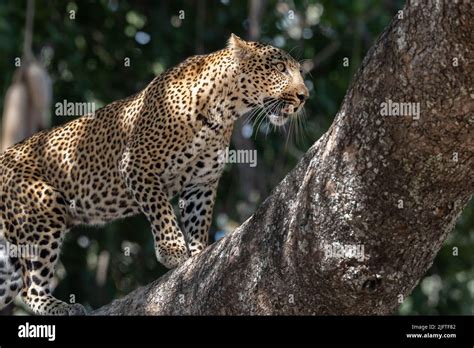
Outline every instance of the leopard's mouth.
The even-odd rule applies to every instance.
[[[291,116],[297,112],[297,108],[291,103],[285,100],[279,99],[269,98],[265,98],[263,108],[265,109],[267,117],[271,124],[278,126],[282,126],[287,123]]]
[[[271,113],[273,114],[268,114],[267,116],[270,123],[276,126],[282,126],[288,122],[289,118],[289,114],[284,113],[276,114],[275,114]]]

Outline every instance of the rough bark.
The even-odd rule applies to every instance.
[[[395,18],[366,56],[329,131],[312,146],[297,166],[278,186],[252,217],[236,230],[175,270],[168,272],[165,276],[98,310],[94,314],[136,314],[151,315],[184,314],[202,315],[207,314],[392,314],[403,298],[407,296],[430,266],[435,256],[473,192],[474,144],[472,135],[474,103],[472,53],[474,49],[474,13],[472,3],[450,1],[440,2],[412,1],[405,6],[402,19]],[[381,103],[389,99],[396,102],[420,102],[420,118],[381,116]],[[352,257],[330,257],[327,247],[336,246],[364,246],[364,259]]]

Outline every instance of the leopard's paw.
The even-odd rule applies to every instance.
[[[177,267],[183,263],[188,259],[189,259],[190,255],[186,247],[176,248],[168,248],[166,249],[158,247],[156,251],[158,261],[162,264],[168,269],[172,269]]]
[[[71,316],[82,316],[87,315],[87,313],[85,309],[81,304],[77,303],[69,306],[68,311],[68,315]]]
[[[66,316],[82,316],[87,315],[87,313],[85,309],[81,304],[77,303],[75,304],[71,304],[63,303],[61,306],[52,311],[53,313],[51,314]]]

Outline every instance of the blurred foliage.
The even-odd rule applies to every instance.
[[[54,81],[54,103],[66,100],[76,102],[95,102],[98,107],[133,94],[145,86],[156,75],[191,55],[223,48],[231,32],[246,38],[249,27],[249,3],[240,0],[174,1],[126,1],[122,0],[74,1],[41,0],[36,3],[33,44],[34,53],[46,66]],[[319,62],[305,79],[312,94],[307,104],[304,125],[298,134],[281,131],[272,132],[268,125],[264,124],[250,136],[258,152],[258,166],[254,169],[260,178],[257,191],[244,198],[237,184],[237,165],[228,165],[220,184],[211,233],[220,237],[242,223],[298,161],[311,144],[329,128],[354,73],[367,51],[404,3],[397,0],[322,1],[312,0],[288,1],[266,0],[261,23],[261,41],[284,48],[296,58],[305,62],[321,58]],[[73,294],[76,300],[94,309],[157,278],[166,271],[156,260],[151,234],[144,218],[140,216],[116,222],[101,228],[76,228],[67,236],[58,270],[58,285],[54,292],[58,298],[69,300]],[[399,309],[401,314],[474,314],[474,206],[471,201],[428,273]],[[0,69],[2,77],[0,91],[3,96],[13,78],[15,57],[21,56],[26,8],[24,1],[0,0],[0,7]],[[52,116],[55,125],[67,122],[71,118]],[[342,60],[349,57],[349,66],[344,66]],[[459,255],[453,256],[453,248],[457,248]],[[23,312],[17,302],[16,313]],[[3,110],[3,97],[0,104]]]

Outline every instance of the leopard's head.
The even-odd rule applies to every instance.
[[[229,40],[228,48],[232,51],[238,66],[239,72],[237,86],[240,93],[245,111],[260,108],[272,124],[279,126],[283,125],[292,117],[296,116],[302,109],[309,94],[308,90],[304,83],[300,64],[287,53],[281,49],[255,42],[248,42],[232,34]]]

